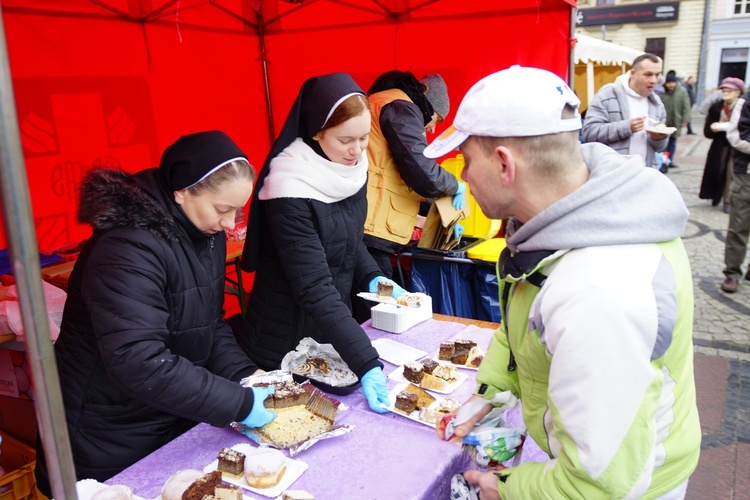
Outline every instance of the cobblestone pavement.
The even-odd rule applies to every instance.
[[[686,499],[750,499],[750,281],[741,281],[738,293],[726,294],[718,288],[724,277],[722,273],[725,235],[728,219],[721,206],[713,207],[710,200],[700,200],[698,196],[706,155],[711,142],[701,134],[703,127],[703,116],[697,116],[693,121],[693,129],[699,135],[684,135],[679,138],[675,159],[678,168],[670,168],[668,175],[680,190],[691,215],[683,239],[690,258],[694,280],[695,304],[694,336],[697,395],[703,433],[701,458],[697,469],[690,481]]]

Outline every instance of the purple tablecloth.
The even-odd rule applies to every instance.
[[[338,398],[351,408],[338,414],[337,423],[354,425],[355,429],[348,434],[322,441],[295,456],[308,464],[308,469],[290,488],[307,490],[317,498],[406,499],[448,499],[450,477],[472,467],[472,462],[461,450],[458,444],[444,442],[438,439],[433,428],[391,413],[381,415],[370,411],[360,391]],[[221,448],[249,441],[246,437],[230,429],[222,429],[201,424],[107,481],[106,484],[124,484],[130,486],[138,496],[150,499],[159,497],[162,486],[171,475],[180,470],[190,468],[202,469],[213,461]],[[372,339],[387,338],[425,351],[434,354],[443,340],[457,338],[473,339],[485,348],[489,343],[491,330],[456,323],[428,320],[399,335],[392,334],[374,329],[368,320],[363,326]],[[462,402],[473,392],[475,371],[466,370],[470,377],[449,396]],[[547,457],[528,439],[522,460],[543,460]],[[511,425],[520,425],[520,413],[515,409],[506,414]],[[384,371],[387,376],[396,366],[386,362]],[[245,491],[249,498],[267,498]],[[388,379],[389,389],[397,383]]]

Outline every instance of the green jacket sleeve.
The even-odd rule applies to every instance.
[[[516,372],[507,369],[510,358],[510,349],[508,343],[508,337],[502,324],[493,334],[489,348],[479,368],[476,378],[477,386],[474,392],[490,400],[499,392],[511,391],[514,396],[521,397]]]

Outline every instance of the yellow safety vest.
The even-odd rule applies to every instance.
[[[404,100],[412,102],[404,91],[391,89],[368,96],[371,107],[371,128],[367,153],[369,162],[367,195],[368,205],[367,218],[365,224],[365,234],[373,236],[400,244],[405,244],[410,241],[420,204],[425,199],[409,188],[402,179],[396,166],[389,147],[380,127],[380,116],[383,106],[395,100]]]

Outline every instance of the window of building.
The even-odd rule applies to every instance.
[[[750,0],[735,0],[734,5],[734,14],[750,14]]]
[[[665,60],[665,52],[666,38],[646,38],[645,51],[659,56],[663,60]]]
[[[615,0],[596,0],[596,5],[598,6],[615,5]]]

